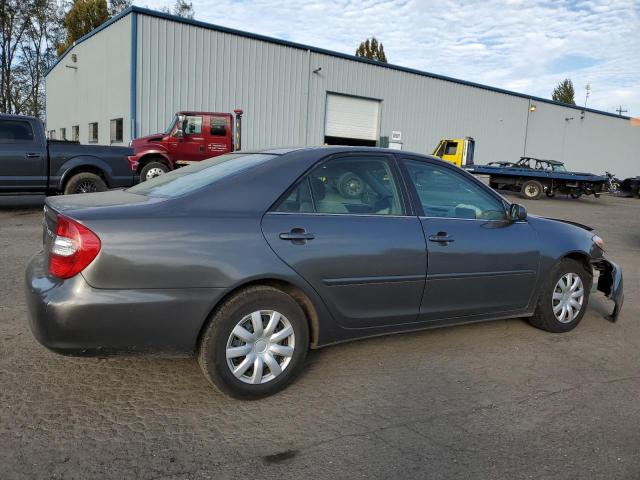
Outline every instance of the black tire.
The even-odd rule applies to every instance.
[[[535,180],[530,180],[525,182],[522,186],[521,191],[522,196],[526,199],[532,200],[536,200],[540,198],[543,193],[544,189],[542,184]]]
[[[297,375],[303,367],[309,345],[309,329],[307,319],[301,307],[287,294],[277,289],[267,286],[255,286],[243,290],[228,300],[214,312],[202,336],[198,354],[198,361],[206,378],[222,392],[239,399],[251,400],[271,395],[285,388]],[[247,316],[254,312],[264,310],[276,311],[283,315],[293,329],[295,339],[293,354],[281,373],[265,383],[255,384],[246,383],[234,376],[226,357],[226,350],[234,328]],[[284,361],[286,357],[274,357]],[[252,365],[248,371],[254,371]],[[239,357],[239,361],[247,357]]]
[[[571,198],[574,199],[579,199],[582,195],[582,193],[580,192],[571,192],[570,195]]]
[[[66,182],[63,193],[66,195],[70,194],[89,193],[106,191],[108,188],[106,183],[99,175],[88,172],[81,172],[74,175]]]
[[[569,331],[576,327],[583,317],[586,311],[593,279],[592,273],[581,263],[572,259],[565,258],[560,261],[552,271],[547,280],[540,294],[534,315],[528,319],[532,326],[554,333],[560,333]],[[584,294],[583,300],[579,311],[573,320],[566,323],[561,322],[554,313],[553,308],[553,294],[560,279],[570,273],[579,276],[581,280]]]
[[[340,194],[346,198],[356,199],[357,198],[361,198],[365,190],[365,185],[362,179],[357,175],[351,172],[345,172],[338,178],[338,190]]]
[[[548,188],[545,191],[545,193],[548,198],[552,198],[555,197],[555,192],[552,190]]]
[[[154,178],[170,171],[169,167],[165,163],[158,161],[151,161],[143,166],[140,172],[140,182],[145,181]]]

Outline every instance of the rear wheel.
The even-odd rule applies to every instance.
[[[154,178],[163,174],[169,172],[169,167],[165,164],[161,162],[157,161],[151,161],[145,165],[141,170],[140,175],[140,180],[145,181]]]
[[[548,187],[545,191],[546,196],[550,198],[553,198],[555,196],[555,192],[549,188]]]
[[[593,281],[591,272],[587,271],[584,265],[572,259],[564,259],[559,262],[550,275],[539,297],[537,306],[534,314],[528,321],[536,327],[553,333],[566,332],[575,328],[584,315],[588,302],[590,289]]]
[[[68,180],[64,188],[64,195],[70,194],[89,193],[106,191],[108,188],[105,182],[99,175],[88,172],[82,172],[74,175]]]
[[[539,199],[543,192],[543,187],[541,183],[535,180],[529,180],[522,185],[521,192],[524,198],[531,200]]]
[[[570,195],[572,199],[579,199],[582,195],[582,193],[580,192],[571,192]]]
[[[308,350],[309,336],[307,320],[301,308],[290,296],[279,290],[266,286],[256,286],[243,291],[226,302],[212,317],[201,340],[198,361],[207,379],[221,391],[233,397],[244,399],[256,399],[276,393],[286,387],[295,377],[302,367]]]

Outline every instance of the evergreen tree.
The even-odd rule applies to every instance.
[[[373,60],[383,63],[388,63],[384,50],[383,44],[378,42],[375,36],[370,39],[366,39],[365,41],[361,42],[355,53],[356,56],[361,57],[367,58]]]
[[[560,83],[558,85],[554,90],[552,96],[552,100],[563,103],[571,105],[576,105],[574,96],[575,94],[573,84],[571,80],[567,78]]]

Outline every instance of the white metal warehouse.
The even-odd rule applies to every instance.
[[[621,177],[640,175],[640,127],[633,127],[628,117],[558,104],[552,101],[392,65],[379,64],[369,60],[186,19],[133,6],[76,42],[50,70],[46,79],[47,129],[53,137],[105,144],[127,144],[131,138],[163,131],[175,112],[182,110],[231,112],[236,108],[243,108],[243,148],[308,145],[338,142],[365,144],[385,144],[389,138],[401,149],[430,154],[441,138],[473,137],[476,141],[476,162],[513,161],[524,155],[565,161],[569,169],[602,173],[606,168]]]

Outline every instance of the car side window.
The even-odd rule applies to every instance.
[[[227,132],[227,119],[224,117],[212,117],[211,119],[210,134],[213,136],[226,136]]]
[[[504,204],[484,190],[482,187],[467,179],[460,173],[450,169],[433,164],[412,160],[405,160],[404,162],[423,208],[425,217],[495,220],[503,220],[506,214]]]
[[[371,156],[372,157],[350,157],[336,158],[323,163],[306,176],[298,185],[275,209],[279,212],[288,212],[337,214],[386,215],[402,215],[403,211],[398,186],[387,158]]]
[[[33,130],[29,122],[20,120],[0,120],[0,143],[4,144],[21,143],[34,142]]]
[[[187,134],[201,134],[202,128],[203,118],[200,116],[186,116],[186,127],[185,129]]]

